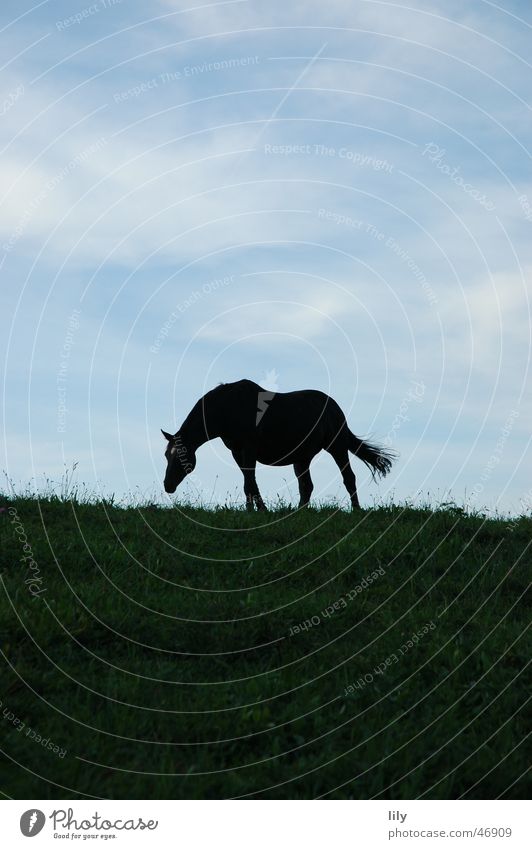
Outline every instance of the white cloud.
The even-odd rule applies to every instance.
[[[529,357],[529,312],[520,267],[530,281],[530,226],[519,192],[532,196],[523,146],[528,140],[529,112],[511,92],[528,97],[526,66],[503,46],[523,55],[525,28],[495,8],[444,2],[420,3],[418,12],[392,3],[303,0],[265,4],[259,1],[210,6],[168,18],[108,39],[114,25],[136,23],[139,6],[71,30],[69,38],[49,36],[4,78],[7,92],[24,82],[25,90],[2,116],[3,143],[13,142],[0,161],[2,193],[9,192],[0,208],[0,247],[17,232],[1,272],[20,282],[46,239],[51,238],[36,266],[14,327],[13,387],[24,386],[42,302],[61,269],[38,335],[31,393],[32,417],[42,428],[31,437],[40,469],[54,473],[62,467],[54,434],[55,374],[65,317],[85,286],[90,284],[71,366],[71,428],[80,434],[79,455],[85,468],[92,458],[86,442],[87,375],[99,326],[116,292],[122,289],[106,321],[96,353],[91,411],[97,468],[123,486],[124,472],[105,435],[127,434],[126,463],[131,481],[138,472],[127,464],[144,426],[137,416],[172,418],[195,400],[201,385],[278,368],[281,388],[331,384],[331,393],[353,411],[352,422],[385,433],[414,371],[426,382],[426,396],[404,441],[412,456],[400,484],[404,493],[422,479],[457,421],[456,434],[434,474],[445,484],[478,433],[480,458],[491,448],[481,422],[492,428],[522,388]],[[256,53],[261,61],[217,72],[207,70],[116,100],[115,96],[168,71]],[[421,153],[430,140],[447,148],[446,160],[495,202],[492,215]],[[148,350],[169,315],[205,282],[231,273],[232,285],[199,299],[179,313],[157,355]],[[17,439],[26,414],[17,392],[13,411],[7,412],[13,465],[27,470],[26,441]],[[336,152],[265,155],[264,145],[322,144]],[[391,163],[388,171],[340,157],[341,147]],[[40,34],[36,15],[30,28],[12,38],[15,52]],[[433,10],[501,41],[502,48],[462,27],[429,16]],[[320,216],[322,209],[376,227],[376,233]],[[311,56],[326,42],[323,57],[306,70],[298,91],[289,91]],[[16,301],[12,284],[4,295],[7,328]],[[172,384],[182,352],[196,333],[176,385]],[[160,2],[153,14],[182,10],[177,2]],[[421,271],[437,300],[431,303],[415,269]],[[410,441],[433,418],[417,449]],[[151,467],[145,462],[138,478],[150,483]],[[98,139],[106,140],[92,155],[79,158]],[[142,396],[149,366],[152,370],[146,400]],[[123,374],[118,385],[118,367],[123,354]],[[117,393],[121,417],[113,415]],[[72,59],[50,67],[80,48]]]

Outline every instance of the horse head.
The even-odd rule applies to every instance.
[[[194,470],[196,463],[195,452],[185,443],[179,430],[174,436],[162,430],[162,433],[168,443],[165,452],[165,456],[167,461],[167,465],[164,483],[164,488],[167,493],[174,493],[184,478]]]

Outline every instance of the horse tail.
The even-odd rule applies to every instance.
[[[374,480],[376,475],[383,477],[390,471],[393,461],[397,458],[397,454],[392,450],[368,442],[361,439],[355,435],[348,428],[348,449],[354,454],[371,469]]]

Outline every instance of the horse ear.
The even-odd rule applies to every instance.
[[[167,441],[172,441],[174,437],[172,435],[161,429],[161,431],[163,435]]]

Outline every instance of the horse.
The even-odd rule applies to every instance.
[[[309,503],[313,488],[309,467],[312,460],[321,449],[327,451],[337,463],[354,510],[360,508],[355,477],[350,465],[349,451],[358,457],[372,472],[373,477],[387,475],[395,458],[395,452],[363,440],[350,431],[344,414],[336,401],[321,391],[310,389],[283,393],[267,391],[251,380],[245,379],[230,383],[222,383],[199,399],[174,435],[161,430],[167,442],[165,456],[167,461],[164,488],[167,493],[174,493],[179,485],[196,467],[196,450],[205,442],[220,437],[243,473],[247,510],[266,510],[255,477],[256,463],[274,466],[293,465],[298,482],[300,498],[299,507],[306,507]]]

